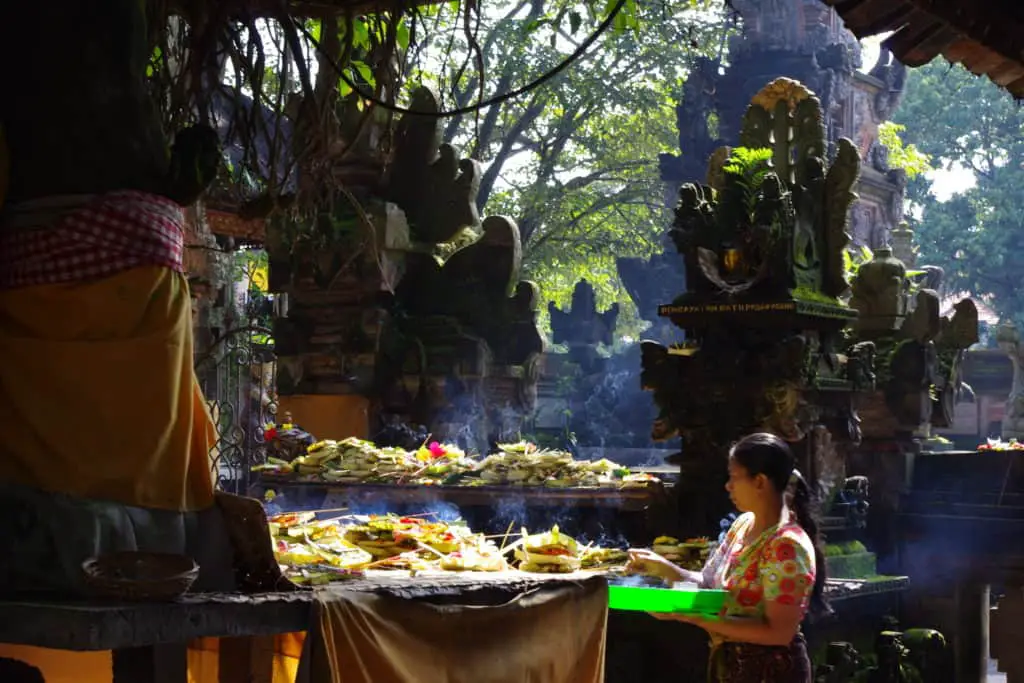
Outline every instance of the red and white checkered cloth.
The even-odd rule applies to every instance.
[[[4,289],[101,279],[136,267],[161,266],[183,273],[184,214],[181,207],[170,199],[142,192],[125,190],[105,194],[63,216],[50,226],[0,229],[0,288]]]

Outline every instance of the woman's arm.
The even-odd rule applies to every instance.
[[[782,605],[775,601],[766,603],[765,620],[734,618],[725,618],[720,621],[716,621],[697,618],[688,621],[702,627],[710,633],[717,634],[731,641],[771,646],[784,646],[789,644],[797,634],[805,612],[799,605]]]
[[[630,573],[634,573],[657,577],[669,582],[691,582],[701,584],[703,579],[700,573],[684,569],[648,550],[638,549],[631,549],[629,553],[630,559],[627,569]]]

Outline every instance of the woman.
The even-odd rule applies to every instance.
[[[695,582],[707,588],[723,588],[728,593],[722,614],[716,620],[677,614],[657,614],[658,619],[684,621],[704,628],[711,635],[713,646],[709,667],[709,680],[721,683],[811,683],[811,667],[800,626],[808,610],[828,611],[823,598],[825,571],[808,485],[794,466],[794,456],[783,439],[768,433],[756,433],[742,439],[730,450],[729,479],[726,488],[734,505],[743,513],[732,525],[721,545],[711,555],[702,573],[687,571],[646,550],[632,550],[629,570],[669,580]]]

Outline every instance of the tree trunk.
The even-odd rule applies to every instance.
[[[126,188],[159,193],[164,181],[168,154],[164,136],[144,78],[152,48],[145,0],[48,0],[44,2],[0,1],[0,85],[5,93],[0,98],[0,121],[6,130],[11,160],[11,178],[7,201],[12,203],[55,194],[91,194]]]

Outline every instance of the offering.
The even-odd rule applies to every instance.
[[[516,558],[520,561],[519,569],[526,572],[545,573],[570,573],[582,568],[578,545],[574,538],[560,532],[556,524],[550,532],[533,535],[529,535],[525,529],[522,530],[522,539],[515,551]]]
[[[709,539],[705,537],[688,539],[682,542],[675,538],[667,536],[660,536],[653,541],[652,551],[685,569],[700,571],[706,562],[712,548]]]
[[[269,448],[267,462],[253,467],[253,471],[275,476],[348,484],[444,485],[453,486],[532,486],[558,489],[583,488],[633,489],[661,483],[657,477],[644,473],[632,473],[625,467],[606,459],[591,461],[574,459],[571,453],[559,450],[540,449],[536,444],[524,441],[498,445],[498,451],[482,459],[470,457],[455,445],[430,442],[413,451],[390,447],[378,447],[369,441],[352,437],[340,441],[324,440],[310,444],[303,454],[294,455],[295,448],[305,442],[294,439],[288,441],[288,450],[280,444],[285,425],[279,428],[268,427],[267,434],[274,434],[274,449]]]

